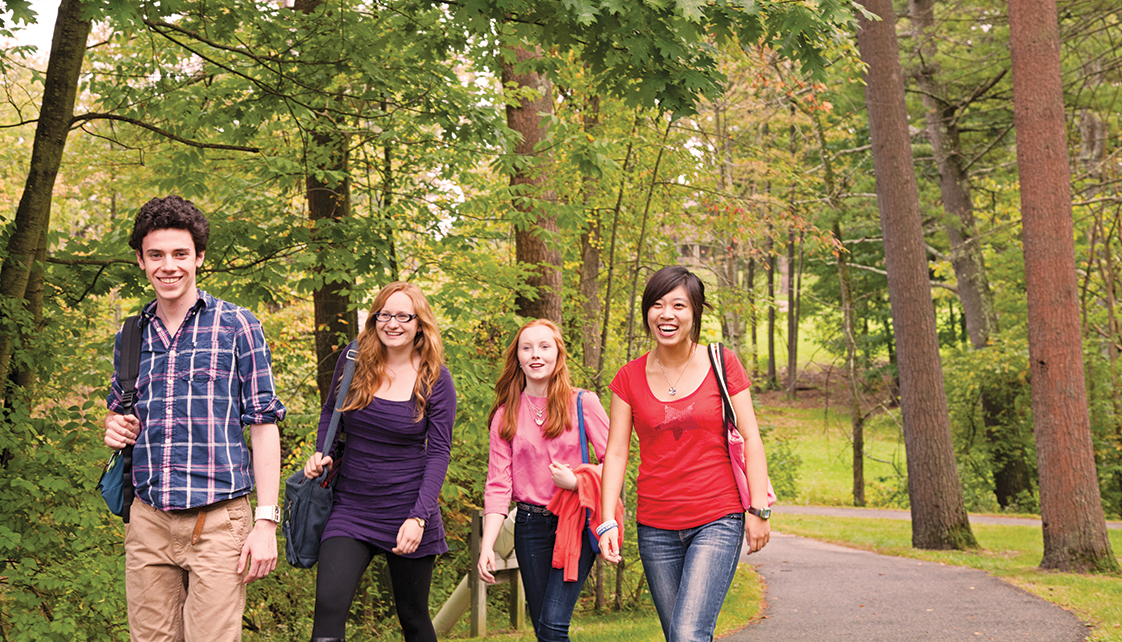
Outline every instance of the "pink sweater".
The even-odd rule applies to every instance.
[[[488,473],[484,496],[484,512],[507,515],[512,500],[543,506],[550,501],[557,489],[552,480],[548,467],[551,461],[568,464],[574,470],[582,463],[576,416],[576,391],[574,391],[570,407],[574,417],[572,428],[553,439],[547,439],[533,420],[533,414],[524,394],[520,403],[516,434],[511,441],[503,440],[498,433],[505,408],[500,409],[493,418],[490,428],[490,449]],[[608,431],[608,417],[595,393],[586,391],[582,398],[586,432],[598,459],[603,459]],[[546,399],[530,397],[531,401],[539,407],[544,407]]]

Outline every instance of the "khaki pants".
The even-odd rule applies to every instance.
[[[125,541],[126,563],[126,591],[131,642],[224,642],[241,640],[241,623],[246,597],[243,576],[236,573],[241,550],[252,528],[249,498],[244,496],[195,510],[161,511],[138,500],[133,501]],[[206,513],[201,528],[197,534],[200,512]]]

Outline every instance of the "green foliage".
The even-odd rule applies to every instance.
[[[102,390],[90,384],[100,378],[107,380],[111,363],[104,356],[113,349],[101,339],[88,339],[86,322],[74,320],[66,324],[52,323],[19,346],[14,361],[20,364],[36,363],[50,377],[34,397],[26,394],[11,394],[0,425],[0,560],[5,587],[0,593],[0,637],[9,640],[127,640],[123,586],[123,528],[119,519],[109,513],[95,487],[109,453],[100,440],[100,420],[104,416]]]
[[[499,23],[510,29],[515,41],[539,42],[542,47],[577,51],[597,79],[598,92],[625,100],[629,107],[654,107],[681,117],[695,113],[698,99],[717,96],[726,78],[719,72],[715,42],[724,45],[737,44],[747,49],[765,45],[798,62],[806,73],[824,76],[829,52],[845,41],[855,21],[849,3],[829,0],[808,4],[776,1],[699,3],[693,0],[661,3],[631,3],[608,0],[529,2],[522,0],[473,0],[452,6],[456,21],[478,34],[490,34]]]
[[[777,497],[781,501],[787,503],[795,503],[799,495],[800,468],[803,462],[801,457],[797,454],[796,445],[790,438],[778,437],[772,438],[771,430],[761,429],[761,434],[765,442],[767,453],[768,472]]]
[[[1036,457],[1032,429],[1031,393],[1029,379],[1027,342],[1023,336],[1017,337],[1009,334],[998,337],[984,350],[959,349],[947,352],[944,361],[944,378],[960,475],[968,510],[993,512],[997,510],[994,488],[994,462],[1009,457],[1016,457],[1035,468]],[[988,425],[984,422],[982,397],[987,394],[993,399],[1000,399],[1005,412]],[[1035,493],[1024,495],[1017,504],[1008,508],[1015,512],[1033,512],[1038,509]]]

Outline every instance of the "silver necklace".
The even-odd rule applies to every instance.
[[[658,357],[656,348],[655,360],[663,374],[666,381],[669,387],[668,392],[669,396],[675,396],[677,391],[676,386],[680,381],[692,359],[696,345],[696,344],[691,346],[689,358],[688,359],[677,379],[674,383],[670,382],[666,369],[661,362]]]
[[[530,400],[528,395],[525,397],[527,402],[530,406],[534,414],[534,421],[536,425],[541,426],[545,423],[545,408],[539,408]]]

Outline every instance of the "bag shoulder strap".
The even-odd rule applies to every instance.
[[[325,438],[322,452],[329,452],[334,443],[342,412],[353,376],[357,357],[357,348],[353,342],[348,346],[343,358],[347,359],[337,395],[336,402]]]
[[[126,411],[132,411],[136,402],[136,384],[139,374],[140,360],[143,344],[143,331],[140,325],[140,316],[130,316],[125,320],[122,330],[121,352],[117,375],[118,381],[122,391],[122,405]]]
[[[576,408],[578,420],[579,435],[582,457],[582,462],[586,464],[590,462],[583,410],[582,397],[585,391],[579,390],[577,398]]]
[[[117,378],[122,392],[122,407],[126,414],[135,414],[135,407],[137,399],[136,383],[139,377],[140,361],[143,345],[143,329],[140,324],[141,316],[130,316],[125,321],[122,329],[121,352],[118,364]],[[127,445],[121,450],[122,468],[123,509],[121,515],[123,522],[127,524],[130,520],[130,508],[135,492],[132,480],[133,445]]]
[[[718,342],[714,343],[710,343],[708,347],[709,358],[719,387],[722,399],[723,410],[725,421],[733,427],[737,426],[737,419],[735,410],[732,406],[727,384],[727,372],[726,370],[722,344]]]

